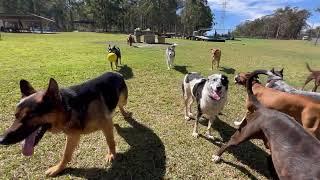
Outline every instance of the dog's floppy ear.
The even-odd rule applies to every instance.
[[[27,80],[22,79],[21,81],[20,79],[20,90],[23,98],[24,97],[28,96],[30,95],[36,92],[36,91],[32,86]]]
[[[59,90],[58,83],[52,78],[50,78],[49,83],[47,90],[45,94],[45,98],[49,100],[56,101],[60,101],[61,99],[60,93]]]

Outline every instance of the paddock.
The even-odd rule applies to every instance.
[[[313,69],[320,69],[320,47],[302,41],[290,40],[273,40],[239,39],[239,41],[214,42],[194,41],[179,39],[167,39],[168,43],[177,43],[176,50],[175,69],[167,70],[165,60],[165,45],[157,45],[145,47],[131,47],[126,44],[127,35],[77,32],[78,33],[40,34],[2,33],[0,60],[0,95],[1,99],[0,110],[0,131],[2,132],[13,122],[15,105],[20,101],[19,79],[28,79],[36,89],[46,89],[50,77],[55,78],[60,87],[64,87],[77,84],[98,76],[104,72],[111,71],[109,62],[105,60],[106,50],[106,44],[101,42],[111,42],[121,48],[123,65],[117,70],[125,77],[128,86],[129,94],[127,109],[133,113],[133,120],[126,122],[117,109],[114,119],[118,158],[111,165],[105,162],[106,145],[104,135],[100,132],[83,136],[70,164],[68,169],[61,174],[57,179],[88,179],[92,178],[111,179],[266,179],[270,177],[266,159],[268,152],[261,141],[256,140],[248,142],[227,151],[223,156],[223,161],[218,164],[211,162],[211,155],[219,149],[219,141],[227,141],[235,130],[233,121],[242,117],[245,112],[245,103],[246,93],[244,88],[237,86],[233,83],[233,77],[239,72],[245,72],[259,69],[284,68],[284,77],[287,83],[299,88],[309,73],[305,66],[305,62],[309,63]],[[184,117],[181,83],[185,73],[197,71],[205,76],[215,73],[222,73],[228,76],[230,82],[228,102],[218,119],[213,124],[213,134],[216,140],[209,140],[203,137],[195,138],[191,136],[193,121],[185,122]],[[63,134],[54,135],[47,132],[37,147],[33,156],[28,158],[21,155],[21,148],[19,144],[8,147],[0,146],[0,179],[43,179],[45,170],[59,161],[65,142]],[[221,68],[212,70],[210,48],[219,48],[223,51],[220,63]],[[204,134],[206,121],[199,128],[199,133]],[[306,89],[311,90],[312,83]]]

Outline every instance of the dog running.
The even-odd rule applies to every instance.
[[[55,176],[66,168],[67,163],[71,161],[73,152],[79,143],[80,135],[90,133],[98,130],[102,131],[106,139],[109,149],[105,159],[109,162],[116,157],[116,151],[113,130],[112,114],[117,106],[124,117],[128,117],[132,115],[123,108],[127,104],[128,90],[124,79],[121,74],[109,72],[102,75],[96,78],[79,85],[59,89],[58,84],[55,80],[51,78],[47,89],[38,91],[35,90],[27,80],[20,80],[20,88],[22,97],[16,108],[15,115],[15,119],[13,123],[0,138],[0,144],[5,145],[11,145],[22,141],[22,154],[28,157],[32,155],[36,146],[47,131],[54,133],[63,132],[66,136],[66,143],[63,155],[61,161],[56,165],[50,168],[46,172],[46,176]]]
[[[318,87],[320,84],[320,71],[312,70],[307,62],[306,65],[307,68],[311,73],[307,78],[302,88],[300,89],[303,90],[304,90],[305,86],[312,80],[314,79],[315,80],[314,85],[314,87],[312,91],[315,92],[316,92]]]
[[[211,51],[212,57],[211,55],[212,63],[212,67],[211,65],[212,69],[211,67],[212,71],[215,64],[217,69],[218,68],[219,68],[221,56],[221,50],[217,48],[212,48]]]
[[[117,55],[115,63],[116,68],[117,70],[118,66],[119,62],[121,66],[121,52],[119,47],[116,47],[114,44],[111,48],[111,46],[109,43],[107,50],[109,53],[113,53]],[[113,65],[111,61],[110,63],[111,67],[111,69],[113,69]]]
[[[249,111],[253,110],[252,114],[246,115],[246,123],[241,125],[241,126],[234,134],[228,142],[219,149],[217,153],[212,156],[212,161],[217,162],[220,160],[223,153],[228,147],[238,145],[243,142],[256,138],[258,134],[263,134],[267,140],[270,148],[272,163],[269,167],[274,167],[279,179],[320,179],[320,163],[318,159],[320,156],[319,147],[320,149],[320,142],[314,137],[304,130],[302,126],[291,117],[281,112],[263,107],[253,93],[252,88],[252,82],[255,76],[261,72],[257,71],[252,73],[247,82],[246,88],[247,86],[248,99],[247,108]]]
[[[215,74],[211,75],[207,78],[205,78],[198,73],[194,72],[195,73],[188,73],[184,78],[182,85],[182,89],[184,98],[185,110],[185,120],[194,119],[191,109],[191,105],[195,99],[197,103],[197,113],[196,117],[193,131],[192,135],[195,137],[198,137],[198,124],[200,117],[205,118],[209,120],[207,130],[206,137],[213,138],[211,134],[211,126],[213,121],[216,117],[223,109],[227,100],[228,90],[228,83],[229,83],[228,79],[225,75],[219,74]]]
[[[266,87],[268,87],[276,90],[293,94],[295,94],[307,96],[312,98],[315,100],[320,101],[320,93],[314,92],[305,91],[297,89],[287,84],[283,79],[283,69],[279,70],[281,71],[276,71],[273,69],[268,72],[268,75]]]
[[[309,97],[279,91],[263,86],[256,78],[253,84],[253,90],[254,94],[260,102],[262,104],[267,108],[274,109],[287,114],[293,117],[297,121],[309,132],[317,138],[320,139],[320,106],[319,102]],[[246,85],[247,80],[251,73],[239,73],[235,78],[237,84]],[[268,70],[262,70],[258,73],[268,75]],[[244,117],[240,122],[236,121],[233,123],[238,126],[244,121]]]
[[[165,53],[167,66],[168,70],[172,69],[174,65],[175,56],[176,54],[175,49],[175,45],[172,45],[168,47],[167,48]]]

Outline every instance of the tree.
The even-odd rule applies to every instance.
[[[248,21],[237,26],[234,33],[241,36],[252,37],[264,38],[287,39],[297,39],[302,29],[307,26],[306,20],[310,17],[310,12],[306,10],[296,8],[286,7],[284,8],[280,8],[275,10],[273,14],[261,17],[252,21]]]
[[[186,0],[185,3],[184,8],[182,12],[182,16],[181,18],[183,26],[184,24],[184,29],[187,34],[191,34],[194,31],[200,28],[208,28],[212,26],[213,22],[213,15],[209,6],[207,0]]]

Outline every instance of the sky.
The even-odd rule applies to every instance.
[[[320,13],[315,12],[316,7],[320,7],[320,0],[208,0],[209,5],[215,16],[215,20],[218,24],[213,27],[216,29],[224,29],[233,29],[239,24],[247,20],[252,20],[272,13],[275,9],[284,7],[286,6],[297,7],[300,9],[305,9],[309,10],[312,14],[310,18],[307,21],[308,24],[315,27],[320,25]],[[227,1],[225,14],[224,23],[222,23],[223,11],[223,1]]]

